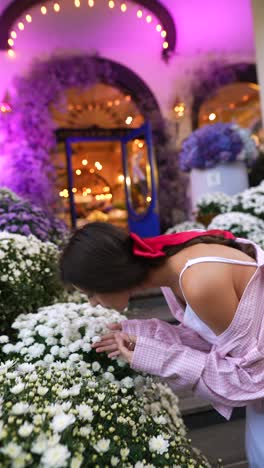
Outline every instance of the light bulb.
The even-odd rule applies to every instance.
[[[132,116],[128,116],[125,121],[126,124],[129,125],[132,123],[133,119],[133,117]]]
[[[216,119],[216,114],[215,113],[211,113],[208,118],[209,118],[210,121],[212,121]]]
[[[113,9],[115,6],[115,4],[113,0],[110,0],[108,4],[109,6],[109,8]]]
[[[164,30],[162,30],[161,33],[161,37],[164,38],[167,36],[167,32]]]
[[[75,0],[74,3],[76,8],[79,8],[81,5],[80,0]]]
[[[82,165],[84,165],[84,166],[88,164],[88,163],[87,159],[83,159],[82,161]]]
[[[32,22],[32,18],[30,14],[27,14],[26,16],[26,20],[29,24],[30,23]]]
[[[162,28],[162,27],[159,23],[156,27],[156,31],[159,32],[161,32]]]
[[[169,45],[167,41],[166,41],[164,42],[163,43],[163,48],[166,49],[167,49]]]
[[[81,173],[82,173],[80,169],[78,169],[74,172],[76,172],[76,175],[81,175]]]
[[[17,37],[17,33],[14,31],[12,31],[10,35],[13,39],[16,39]]]
[[[9,38],[8,41],[9,46],[12,46],[10,47],[14,46],[14,40],[11,38]]]
[[[42,6],[41,9],[41,13],[44,15],[48,14],[47,13],[47,8],[44,6]]]
[[[60,11],[60,7],[59,3],[54,3],[53,8],[55,12],[59,12]]]
[[[151,23],[152,19],[151,15],[147,15],[146,20],[147,23]]]
[[[23,22],[19,22],[18,25],[18,27],[21,31],[24,30],[24,26]]]
[[[88,0],[88,5],[89,7],[93,7],[94,5],[94,0]]]
[[[127,7],[125,3],[122,3],[121,6],[121,10],[122,12],[126,12],[127,8]]]
[[[15,57],[15,53],[13,49],[9,49],[8,52],[9,57]]]
[[[143,14],[142,10],[138,10],[137,12],[137,16],[138,18],[142,18]]]

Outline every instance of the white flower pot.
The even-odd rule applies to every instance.
[[[206,193],[221,192],[225,193],[229,195],[233,195],[243,191],[248,188],[248,176],[247,169],[243,161],[234,161],[236,162],[223,163],[219,164],[215,167],[210,169],[192,169],[190,175],[190,191],[192,207],[192,211],[196,208],[196,204],[199,198]]]

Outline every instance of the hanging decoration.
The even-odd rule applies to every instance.
[[[164,59],[168,60],[175,48],[176,36],[175,25],[168,11],[156,0],[129,0],[125,2],[120,0],[105,0],[105,7],[114,10],[118,10],[124,14],[130,11],[130,3],[142,4],[142,8],[137,8],[136,15],[139,21],[144,21],[148,24],[161,36]],[[63,2],[49,0],[42,0],[42,2],[34,2],[40,4],[40,10],[35,9],[31,14],[27,13],[22,6],[16,7],[20,13],[14,19],[14,14],[15,6],[10,14],[9,8],[7,8],[0,19],[0,31],[2,20],[4,27],[2,33],[0,32],[0,48],[4,46],[4,41],[7,41],[8,53],[9,57],[14,58],[16,55],[15,48],[15,44],[23,32],[34,20],[34,15],[40,12],[43,16],[47,16],[51,13],[58,14],[63,11]],[[73,8],[79,8],[84,7],[91,11],[97,6],[97,0],[72,0],[72,4]],[[11,27],[7,32],[5,23],[7,20]],[[9,35],[5,40],[3,36],[7,33]],[[13,21],[8,18],[11,17]],[[131,11],[134,13],[134,9]]]

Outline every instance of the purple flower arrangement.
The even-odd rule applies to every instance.
[[[217,123],[208,125],[194,131],[183,143],[179,158],[181,170],[188,172],[192,169],[207,169],[215,167],[218,163],[226,163],[240,160],[245,162],[249,166],[257,157],[257,149],[254,141],[250,136],[250,132],[235,125],[230,123]]]
[[[1,189],[0,192],[0,231],[7,231],[11,233],[24,235],[25,236],[33,235],[43,242],[51,242],[59,246],[64,244],[68,234],[68,230],[65,224],[60,220],[51,216],[39,207],[33,205],[29,202],[22,199],[14,199],[14,197],[8,196],[1,197]]]

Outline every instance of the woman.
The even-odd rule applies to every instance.
[[[161,288],[173,315],[181,324],[172,325],[156,319],[144,320],[128,320],[109,326],[110,331],[94,346],[98,352],[107,352],[110,357],[120,355],[129,362],[133,369],[163,377],[175,391],[185,388],[191,389],[197,394],[212,402],[217,411],[229,420],[234,406],[247,406],[246,446],[250,466],[254,468],[264,468],[264,450],[261,431],[264,427],[264,413],[261,405],[264,391],[264,250],[246,239],[236,238],[228,231],[190,231],[183,233],[159,236],[155,238],[142,239],[133,233],[129,235],[115,227],[104,223],[92,223],[77,231],[72,237],[61,258],[61,274],[64,282],[79,288],[87,294],[92,305],[99,304],[122,311],[127,306],[130,296],[147,288]]]

